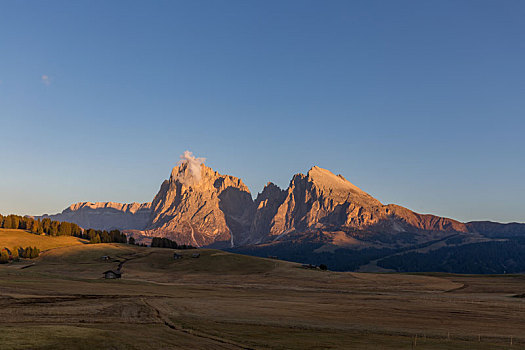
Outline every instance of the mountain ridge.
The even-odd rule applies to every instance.
[[[127,204],[110,202],[82,202],[71,205],[60,214],[41,216],[74,222],[83,227],[87,225],[97,229],[112,229],[133,230],[137,238],[166,237],[183,244],[202,246],[229,247],[262,244],[281,241],[310,242],[320,242],[329,246],[361,246],[399,248],[442,238],[452,234],[465,235],[467,241],[479,239],[479,235],[490,235],[490,231],[503,231],[510,235],[519,235],[525,232],[525,224],[502,224],[490,222],[474,222],[464,223],[454,219],[419,213],[395,204],[384,204],[343,177],[314,165],[306,174],[296,173],[285,190],[269,181],[254,200],[248,188],[240,178],[221,174],[206,166],[201,159],[185,153],[178,165],[173,168],[168,179],[162,183],[152,202]]]
[[[115,229],[126,230],[131,229],[140,230],[144,229],[148,221],[151,211],[151,202],[141,203],[134,202],[130,203],[104,202],[79,202],[71,205],[60,213],[51,215],[45,214],[34,218],[41,219],[47,218],[54,220],[71,222],[75,223],[84,228],[103,229],[108,230]]]

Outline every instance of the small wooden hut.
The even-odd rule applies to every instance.
[[[121,273],[120,271],[108,270],[103,273],[105,279],[116,279],[121,278]]]

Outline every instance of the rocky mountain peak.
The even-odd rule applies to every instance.
[[[326,169],[321,168],[317,166],[314,166],[308,171],[307,176],[309,180],[316,183],[317,185],[329,188],[340,190],[350,190],[362,193],[365,193],[363,191],[340,175],[335,175],[330,171]]]
[[[153,214],[151,223],[148,227],[149,234],[169,237],[179,242],[196,246],[210,245],[214,243],[232,245],[236,238],[242,240],[244,236],[248,234],[253,213],[253,202],[248,188],[240,179],[233,176],[223,175],[206,166],[200,162],[190,160],[182,161],[172,169],[170,179],[164,182],[152,203]]]
[[[329,197],[340,203],[349,201],[362,203],[368,205],[382,205],[379,201],[350,182],[341,175],[335,175],[329,170],[314,166],[307,172],[306,181],[310,182],[317,190],[319,194],[325,197]]]
[[[276,185],[270,182],[268,182],[261,193],[259,193],[255,201],[255,211],[250,231],[249,239],[250,243],[258,243],[263,241],[266,239],[274,224],[274,218],[279,208],[285,199],[286,197],[287,191],[280,188]]]
[[[264,190],[260,193],[259,193],[255,201],[256,204],[266,201],[276,196],[280,196],[287,191],[283,190],[272,182],[268,182],[263,189]]]

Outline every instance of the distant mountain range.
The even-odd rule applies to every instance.
[[[348,270],[418,270],[416,266],[397,268],[395,261],[415,254],[430,255],[441,249],[465,249],[471,246],[510,242],[515,245],[515,240],[525,237],[525,224],[503,224],[491,222],[475,222],[463,223],[452,219],[418,213],[394,204],[385,205],[344,178],[329,171],[315,166],[305,174],[294,175],[286,191],[269,182],[255,200],[241,179],[219,173],[192,158],[188,158],[173,169],[169,180],[165,180],[151,203],[76,203],[58,214],[41,216],[56,220],[73,222],[85,228],[125,230],[139,241],[147,241],[154,237],[167,237],[181,244],[223,248],[255,255],[275,255],[281,258],[313,263],[327,262],[333,269]],[[506,262],[512,268],[515,257]],[[481,272],[495,272],[489,269]]]

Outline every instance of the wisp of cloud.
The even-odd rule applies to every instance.
[[[45,84],[43,85],[49,86],[51,82],[51,81],[48,75],[42,75],[41,77],[41,81]]]
[[[193,153],[187,150],[180,156],[180,159],[177,164],[180,165],[186,164],[186,171],[178,173],[176,179],[185,185],[190,186],[199,183],[201,179],[201,164],[204,164],[206,158],[198,158],[194,157]]]

